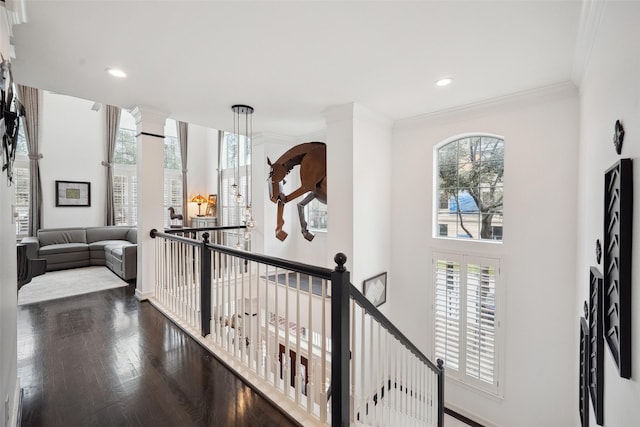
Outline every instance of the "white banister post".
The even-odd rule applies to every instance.
[[[163,222],[164,205],[163,201],[164,165],[164,128],[168,114],[137,106],[131,112],[136,121],[137,163],[136,185],[137,197],[138,256],[137,263],[136,296],[137,300],[145,300],[154,295],[155,283],[155,268],[154,241],[149,234],[151,229],[164,230]]]

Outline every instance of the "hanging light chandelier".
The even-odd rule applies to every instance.
[[[256,226],[252,215],[251,196],[251,179],[249,171],[250,157],[252,150],[252,115],[254,111],[253,107],[246,105],[238,104],[231,107],[234,117],[234,127],[233,131],[236,139],[236,154],[234,183],[231,187],[231,193],[234,195],[238,211],[238,217],[244,224],[247,228],[244,234],[244,240],[250,240],[251,230]],[[240,178],[241,153],[244,155],[245,177],[245,184],[243,187]],[[239,242],[237,246],[241,246]]]

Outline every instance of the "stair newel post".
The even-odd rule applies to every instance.
[[[201,307],[201,332],[202,336],[210,335],[211,313],[211,258],[209,249],[207,245],[209,242],[209,233],[205,232],[202,235],[203,239],[201,245],[201,269],[200,273]]]
[[[445,382],[443,360],[439,358],[437,359],[438,375],[438,419],[437,423],[438,427],[444,427],[444,380]]]
[[[339,253],[333,258],[337,265],[331,276],[331,338],[332,342],[331,377],[331,426],[336,427],[344,427],[349,426],[349,416],[350,412],[349,405],[350,398],[349,394],[350,376],[350,360],[349,313],[349,297],[350,273],[346,270],[345,265],[347,258],[343,253]]]

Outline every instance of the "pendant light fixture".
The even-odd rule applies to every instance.
[[[255,226],[254,220],[252,215],[251,198],[251,180],[249,168],[252,142],[252,115],[254,111],[253,107],[246,105],[239,104],[231,106],[234,116],[234,131],[236,142],[235,181],[231,188],[232,195],[234,195],[238,211],[238,217],[247,227],[244,236],[244,240],[250,240],[251,235],[250,232]],[[244,154],[245,178],[245,186],[241,185],[240,177],[241,153]],[[241,246],[240,241],[236,246]]]

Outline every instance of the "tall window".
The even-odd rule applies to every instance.
[[[434,200],[435,220],[434,237],[501,241],[503,234],[503,198],[504,176],[504,141],[500,137],[480,135],[462,137],[443,144],[435,148],[436,168],[436,196]]]
[[[29,164],[27,143],[23,128],[24,122],[21,120],[19,129],[18,140],[16,148],[16,155],[14,163],[15,208],[17,215],[15,219],[17,237],[21,238],[27,236],[29,231]]]
[[[115,220],[115,225],[135,225],[137,222],[137,194],[136,171],[136,145],[135,130],[131,129],[119,128],[118,133],[114,158],[113,174],[114,184]]]
[[[244,208],[247,202],[247,198],[251,190],[249,187],[251,178],[251,147],[250,140],[243,135],[239,136],[229,132],[222,132],[221,136],[220,153],[220,192],[221,196],[218,201],[221,221],[221,225],[226,226],[242,225],[244,220]],[[234,183],[238,185],[238,191],[243,198],[239,205],[236,199],[236,195],[232,194],[231,188]]]
[[[327,205],[320,202],[316,199],[315,199],[305,206],[305,215],[307,219],[308,224],[308,228],[313,231],[327,231]]]
[[[435,296],[434,300],[435,328],[434,357],[444,359],[447,375],[493,394],[499,394],[498,355],[498,345],[500,341],[498,314],[500,307],[498,306],[499,276],[500,269],[498,260],[450,254],[441,254],[435,253],[433,258],[434,270]]]
[[[171,136],[165,136],[165,147],[164,151],[165,157],[164,184],[164,216],[165,224],[169,224],[169,213],[168,208],[173,207],[177,213],[181,213],[183,208],[182,181],[182,168],[180,146],[177,137]]]
[[[136,157],[137,150],[135,134],[135,130],[121,127],[118,132],[114,161],[114,193],[116,225],[137,225],[137,208]],[[164,218],[165,224],[169,224],[169,214],[168,209],[171,205],[177,212],[181,212],[183,203],[182,198],[182,188],[181,157],[179,144],[176,136],[166,136],[164,144],[164,158],[165,162],[164,175]],[[166,128],[171,129],[171,120]],[[127,116],[128,121],[133,120]],[[123,114],[122,119],[126,119]]]

